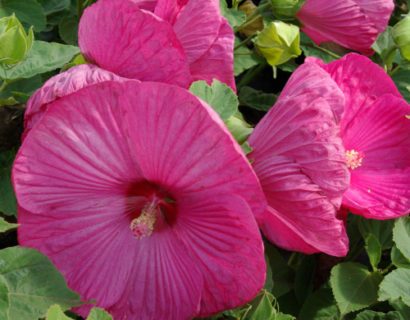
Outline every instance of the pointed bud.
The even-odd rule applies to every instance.
[[[272,4],[272,8],[274,15],[278,18],[286,18],[293,17],[298,13],[300,9],[306,1],[307,0],[270,0],[271,4]]]
[[[258,31],[262,30],[264,26],[262,16],[259,16],[254,22],[248,25],[240,30],[240,33],[246,36],[250,36],[254,34]],[[244,3],[239,6],[239,10],[245,12],[247,17],[253,14],[257,8],[257,6],[251,1],[253,0],[246,0]]]
[[[30,29],[28,35],[26,33],[23,27],[17,18],[13,15],[0,19],[0,65],[12,65],[18,63],[24,59],[31,48],[33,43],[34,37],[33,31],[34,30]]]
[[[302,53],[299,46],[300,36],[299,28],[297,26],[285,23],[281,21],[276,21],[271,23],[260,32],[255,41],[255,46],[260,53],[264,56],[269,64],[273,66],[282,64],[292,58],[299,56]]]
[[[410,60],[410,15],[407,15],[398,23],[394,26],[392,33],[393,38],[395,42],[399,48],[402,55],[404,57],[408,60]]]

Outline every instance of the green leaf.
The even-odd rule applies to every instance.
[[[383,250],[390,249],[393,244],[392,235],[392,231],[394,223],[394,220],[382,220],[384,221],[377,220],[367,219],[358,215],[358,224],[359,230],[363,238],[364,238],[370,233],[374,235],[378,240]]]
[[[314,42],[304,33],[300,31],[300,40],[301,42],[300,46],[303,52],[306,57],[311,56],[319,58],[325,62],[325,63],[329,63],[337,59],[336,57],[331,55],[327,53],[323,50],[318,49]]]
[[[4,17],[9,16],[14,12],[17,18],[19,19],[27,31],[32,25],[35,31],[39,32],[46,28],[46,17],[43,9],[41,5],[34,0],[4,0],[0,2],[0,18]]]
[[[376,271],[379,263],[381,259],[382,249],[380,244],[378,240],[375,235],[374,235],[370,233],[366,235],[365,240],[365,248],[369,258],[370,263],[374,271]]]
[[[407,259],[396,246],[393,246],[391,252],[391,258],[392,262],[396,267],[401,268],[410,268],[410,259]]]
[[[409,260],[410,260],[410,218],[409,216],[405,216],[396,220],[393,230],[393,239],[397,247],[405,257]]]
[[[59,34],[62,40],[66,43],[72,45],[77,45],[78,43],[78,19],[76,16],[72,15],[67,15],[60,21],[59,26]]]
[[[0,211],[7,215],[17,215],[17,203],[11,182],[11,171],[12,165],[15,155],[15,151],[11,150],[11,151],[0,152]]]
[[[0,217],[0,233],[3,232],[13,229],[18,227],[18,224],[12,223],[7,222],[4,218]]]
[[[69,8],[70,6],[70,0],[37,0],[42,6],[44,10],[46,15],[64,10]]]
[[[49,307],[54,304],[58,304],[65,310],[81,305],[81,297],[76,293],[69,289],[64,278],[46,256],[34,249],[22,247],[10,247],[0,251],[0,278],[7,282],[9,303],[8,311],[8,317],[4,320],[32,320],[40,317],[44,317]]]
[[[394,59],[395,54],[395,50],[391,50],[395,45],[395,43],[392,36],[392,27],[388,26],[387,27],[382,33],[378,35],[376,42],[372,45],[372,47],[377,54],[381,57],[383,61],[385,61],[387,65],[391,65]],[[389,55],[388,57],[385,55]]]
[[[238,100],[235,94],[230,87],[223,83],[215,79],[214,79],[210,87],[205,81],[197,81],[192,84],[189,90],[193,94],[207,103],[219,114],[224,122],[238,110]]]
[[[353,319],[358,320],[404,320],[401,316],[399,312],[395,311],[389,312],[387,313],[377,312],[370,310],[366,310],[361,312]]]
[[[59,305],[55,304],[48,309],[46,317],[46,320],[72,320],[72,318],[66,316]]]
[[[72,59],[75,55],[79,53],[79,49],[78,47],[56,43],[52,43],[40,41],[34,41],[33,46],[26,59],[12,68],[7,69],[3,68],[0,68],[0,77],[4,79],[12,79],[29,78],[42,73],[60,68]]]
[[[238,96],[241,105],[245,105],[257,110],[264,111],[268,111],[273,106],[277,99],[277,95],[270,93],[266,93],[262,91],[254,89],[247,86],[245,86],[240,89]]]
[[[39,88],[41,87],[43,83],[40,75],[37,75],[31,78],[18,80],[19,81],[14,81],[7,85],[5,89],[0,93],[0,99],[6,99],[10,97],[15,98],[18,102],[22,103],[26,103],[28,98]]]
[[[331,272],[330,282],[333,293],[340,311],[342,314],[346,314],[350,312],[359,310],[369,306],[377,301],[377,288],[382,279],[381,273],[375,272],[369,272],[365,266],[357,263],[348,262],[336,265]]]
[[[86,320],[113,320],[113,317],[108,313],[104,310],[100,308],[93,308],[88,316]]]
[[[249,47],[243,46],[234,51],[234,75],[237,76],[241,74],[243,72],[255,66],[264,61],[264,59],[256,54],[249,54],[253,52],[248,48]],[[239,44],[240,40],[237,36],[235,39],[235,46]]]
[[[274,298],[273,295],[264,290],[263,289],[260,295],[255,301],[253,304],[253,307],[250,314],[249,320],[273,320],[275,315],[276,311],[272,304],[274,302]]]
[[[392,78],[398,89],[408,103],[410,103],[410,66],[403,66],[395,72],[392,76]]]
[[[220,5],[221,13],[228,21],[232,28],[233,28],[242,24],[246,20],[246,16],[245,12],[229,8],[228,7],[226,1],[227,0],[220,0]]]
[[[295,294],[298,300],[298,302],[302,305],[308,296],[310,295],[313,290],[313,280],[315,272],[316,262],[315,256],[310,255],[306,255],[308,256],[304,256],[299,266],[296,271],[294,288],[295,290]]]
[[[410,307],[403,303],[404,302],[400,299],[397,300],[389,301],[390,305],[392,305],[394,309],[398,311],[402,316],[404,320],[410,319]]]
[[[299,320],[340,320],[340,313],[335,300],[332,294],[332,290],[329,288],[320,288],[306,299],[304,304],[297,318]]]
[[[379,294],[379,301],[392,300],[396,300],[401,298],[404,303],[408,306],[410,306],[410,292],[409,288],[410,280],[410,269],[399,268],[386,275],[380,285]]]

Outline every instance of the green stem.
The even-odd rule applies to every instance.
[[[251,35],[249,36],[244,40],[239,43],[239,44],[234,47],[234,51],[235,51],[241,47],[247,44],[255,35]]]
[[[389,263],[391,264],[389,265],[384,269],[381,271],[382,276],[383,275],[389,272],[392,267],[394,266],[393,263]]]
[[[390,74],[388,75],[393,76],[394,73],[399,69],[401,69],[399,68],[403,65],[401,64],[398,65],[388,73]]]
[[[306,46],[316,49],[325,53],[331,56],[336,59],[340,59],[342,57],[338,55],[329,50],[328,50],[313,43],[306,42],[302,42],[299,44]]]
[[[234,28],[234,33],[248,26],[253,23],[261,17],[260,12],[267,8],[271,6],[271,5],[269,2],[265,4],[258,7],[248,16],[247,17],[244,23]]]
[[[8,84],[9,83],[5,80],[3,80],[3,82],[1,86],[0,87],[0,92],[1,92],[5,89]]]
[[[258,75],[266,66],[267,65],[266,62],[263,62],[252,68],[248,70],[238,83],[237,88],[238,90],[252,81],[254,77]]]
[[[382,63],[382,66],[387,68],[387,64],[386,64],[389,57],[398,47],[395,45],[394,45],[390,47],[384,56]]]

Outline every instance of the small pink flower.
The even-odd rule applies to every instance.
[[[338,124],[343,112],[344,98],[342,93],[330,76],[314,63],[307,63],[298,68],[292,75],[276,103],[255,128],[249,139],[253,151],[248,155],[253,161],[253,167],[260,181],[268,203],[268,210],[262,215],[256,217],[263,232],[268,239],[277,245],[286,249],[310,253],[321,251],[331,255],[344,256],[348,250],[348,241],[343,222],[336,216],[341,204],[343,193],[348,188],[349,174],[345,159],[345,152],[340,137]]]
[[[209,83],[215,78],[225,83],[235,90],[235,84],[233,74],[233,52],[234,36],[231,28],[225,18],[221,16],[218,0],[213,0],[205,2],[194,0],[160,0],[156,1],[126,0],[101,0],[87,8],[82,16],[79,27],[79,45],[85,57],[102,68],[113,72],[123,77],[137,79],[143,81],[156,81],[174,84],[187,88],[195,80],[205,80]]]
[[[179,87],[157,83],[148,83],[107,81],[80,90],[53,102],[25,139],[15,160],[12,178],[19,205],[18,219],[19,223],[18,236],[21,245],[35,248],[46,254],[63,274],[71,288],[80,293],[85,300],[95,299],[98,306],[105,308],[117,319],[188,319],[198,316],[207,316],[222,310],[240,306],[254,297],[264,284],[265,270],[262,240],[252,212],[260,216],[265,209],[265,200],[258,181],[248,161],[218,116],[209,106]],[[91,306],[87,305],[78,309],[82,315],[86,315]]]
[[[304,25],[302,29],[315,43],[319,44],[325,41],[333,41],[347,48],[369,55],[373,53],[371,46],[375,41],[378,34],[384,31],[388,23],[391,14],[394,8],[393,0],[307,0],[297,15]]]
[[[351,173],[350,187],[343,196],[343,206],[347,208],[354,213],[373,219],[389,219],[405,215],[410,212],[410,120],[405,117],[410,114],[410,106],[402,97],[391,79],[384,70],[369,59],[357,54],[349,54],[341,59],[326,65],[319,59],[309,58],[308,62],[315,62],[327,71],[343,92],[346,100],[345,113],[341,121],[341,134],[346,152],[346,160]]]

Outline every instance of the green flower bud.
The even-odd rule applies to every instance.
[[[407,16],[394,26],[392,33],[393,38],[396,44],[399,48],[403,57],[404,57],[408,60],[410,60],[410,15],[407,15]]]
[[[270,0],[272,7],[274,15],[279,18],[287,18],[295,16],[306,1],[307,0]]]
[[[23,27],[17,18],[13,15],[6,17],[0,19],[0,65],[12,65],[18,63],[24,59],[31,48],[34,40],[34,36],[32,28],[29,31],[28,36]]]
[[[264,56],[269,64],[273,66],[282,64],[292,58],[299,56],[301,52],[299,45],[300,39],[300,34],[299,29],[297,26],[285,23],[281,21],[276,21],[271,23],[260,32],[255,41],[255,46],[260,53]]]

